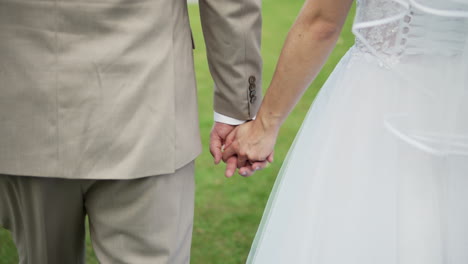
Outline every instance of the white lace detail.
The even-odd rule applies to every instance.
[[[402,56],[427,53],[434,54],[454,55],[464,50],[468,34],[468,0],[416,0],[357,0],[358,6],[353,31],[356,37],[355,53],[371,54],[373,58],[377,58],[382,66],[391,67],[399,62]]]

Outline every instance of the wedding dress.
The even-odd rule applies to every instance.
[[[357,42],[342,59],[321,90],[310,110],[283,165],[271,195],[247,262],[259,264],[468,264],[468,0],[359,0],[353,29]]]

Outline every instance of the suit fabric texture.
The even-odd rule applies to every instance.
[[[10,230],[18,251],[20,264],[85,264],[85,216],[88,215],[92,244],[99,262],[103,264],[184,264],[189,263],[194,203],[194,162],[190,163],[171,174],[127,180],[92,180],[86,179],[74,180],[59,178],[21,177],[9,175],[0,175],[0,225]]]
[[[85,214],[89,216],[91,238],[100,263],[163,263],[180,264],[189,262],[193,211],[193,161],[201,150],[198,122],[196,90],[191,33],[186,0],[0,0],[0,224],[11,231],[18,249],[21,263],[83,263]],[[232,118],[248,120],[255,116],[261,100],[261,76],[262,64],[260,56],[261,0],[200,0],[199,5],[210,70],[214,81],[214,111]]]
[[[0,173],[6,174],[77,179],[127,179],[171,173],[194,159],[201,151],[198,127],[196,86],[193,66],[192,43],[186,0],[114,0],[98,1],[82,0],[40,1],[30,0],[20,1],[0,0]],[[210,69],[215,83],[214,111],[233,118],[247,120],[255,116],[261,97],[261,82],[260,33],[261,27],[260,0],[202,0],[199,4]]]

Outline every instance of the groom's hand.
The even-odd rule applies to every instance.
[[[214,159],[214,164],[219,164],[223,157],[223,148],[228,148],[232,141],[234,137],[228,137],[235,129],[238,126],[226,124],[218,122],[215,123],[210,134],[210,152]],[[239,173],[243,176],[249,176],[253,174],[256,170],[264,168],[267,165],[262,163],[249,164],[245,161],[239,164],[237,156],[233,153],[232,155],[228,157],[225,154],[224,161],[226,164],[225,177],[232,177],[239,167]]]
[[[274,148],[277,135],[277,129],[267,129],[259,121],[251,121],[237,127],[230,133],[226,139],[227,143],[223,152],[223,160],[227,162],[234,155],[237,159],[237,168],[239,168],[239,173],[243,176],[250,176],[254,171],[264,169],[267,164],[273,162]]]
[[[231,143],[226,141],[228,136],[236,127],[235,125],[224,124],[224,123],[215,122],[215,123],[210,134],[210,152],[214,159],[214,164],[219,164],[222,159],[223,153],[223,149],[225,145],[229,145]],[[226,171],[225,173],[226,177],[231,177],[235,173],[237,166],[237,156],[230,156],[226,161]]]
[[[214,164],[219,164],[222,158],[223,153],[223,148],[226,144],[226,140],[228,136],[236,127],[235,125],[231,125],[217,122],[215,122],[211,132],[210,135],[210,152],[214,159]]]

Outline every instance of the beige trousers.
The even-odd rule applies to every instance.
[[[130,180],[77,180],[0,175],[0,225],[10,230],[18,250],[21,264],[73,264],[84,263],[85,239],[85,216],[88,214],[92,244],[100,263],[156,264],[161,263],[180,264],[189,263],[194,204],[194,163],[192,162],[173,173]]]

